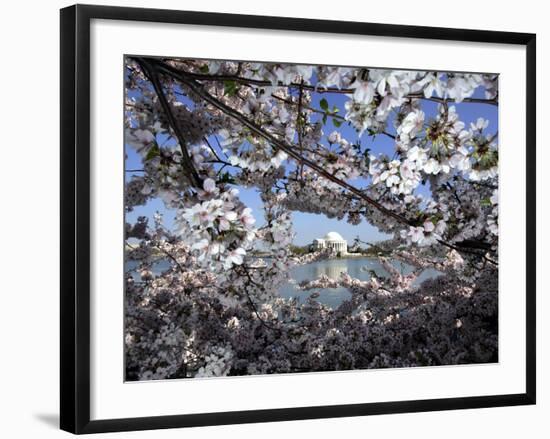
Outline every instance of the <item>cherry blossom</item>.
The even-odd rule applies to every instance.
[[[161,213],[127,222],[125,312],[126,378],[139,380],[301,372],[495,362],[498,358],[498,133],[493,121],[481,117],[467,124],[460,116],[465,105],[498,105],[498,75],[171,58],[158,59],[135,56],[126,58],[125,142],[139,159],[141,167],[128,173],[125,185],[125,211],[129,214],[156,199],[175,217],[174,228],[165,227]],[[285,299],[278,294],[296,266],[338,256],[328,249],[299,255],[293,252],[293,212],[307,212],[362,226],[369,224],[392,238],[376,244],[376,257],[385,271],[362,281],[345,274],[336,279],[323,276],[296,284],[301,298]],[[334,309],[320,302],[320,288],[345,288],[351,296]],[[257,190],[263,204],[259,216],[243,202],[239,188]],[[381,151],[374,146],[381,136],[391,145]],[[430,268],[439,274],[423,281],[420,276]],[[395,267],[398,261],[411,269],[405,272]]]

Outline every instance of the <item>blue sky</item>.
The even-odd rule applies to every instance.
[[[295,234],[294,243],[298,245],[303,245],[311,243],[313,239],[324,236],[328,231],[338,231],[349,243],[358,235],[362,241],[375,242],[388,238],[374,227],[364,221],[358,225],[352,225],[343,220],[329,219],[322,215],[297,212],[293,212],[293,222]],[[372,154],[376,155],[380,153],[393,154],[393,139],[383,135],[376,136],[374,140],[365,133],[359,138],[357,132],[351,127],[344,123],[337,129],[329,119],[323,130],[326,136],[334,130],[340,131],[342,136],[352,143],[360,140],[363,149],[370,148]],[[498,107],[492,105],[475,103],[454,104],[461,119],[467,126],[481,117],[490,120],[488,131],[494,134],[498,129]],[[135,207],[133,212],[127,214],[127,221],[132,222],[139,216],[146,216],[151,217],[157,211],[164,213],[165,223],[168,228],[172,228],[175,212],[166,210],[161,200],[153,199],[144,206]],[[263,223],[263,216],[262,203],[256,190],[238,187],[242,201],[251,208],[259,226]],[[345,115],[344,104],[347,99],[346,95],[313,93],[311,107],[320,108],[319,102],[324,96],[328,101],[331,109],[334,105],[339,108],[339,114]],[[141,160],[132,147],[126,144],[125,149],[127,155],[126,169],[142,169]],[[437,103],[423,100],[423,110],[426,114],[426,119],[432,118],[436,114]],[[475,92],[474,97],[484,97],[482,88]],[[354,180],[354,184],[365,187],[366,181]],[[387,128],[389,132],[394,133],[392,125],[390,121]],[[126,172],[126,179],[131,178],[132,173]],[[421,188],[419,192],[428,192]]]

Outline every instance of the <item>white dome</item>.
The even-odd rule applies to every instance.
[[[345,241],[344,239],[339,233],[335,232],[330,232],[325,235],[324,240],[329,241]]]

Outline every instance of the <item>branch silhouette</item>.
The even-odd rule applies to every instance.
[[[238,111],[224,103],[206,91],[201,83],[196,81],[197,77],[201,78],[205,76],[183,71],[157,59],[151,58],[135,57],[136,61],[141,65],[145,64],[152,72],[152,77],[156,79],[161,93],[164,96],[158,80],[158,72],[179,81],[195,94],[208,103],[245,126],[252,132],[270,142],[275,148],[283,151],[298,162],[309,167],[320,175],[352,193],[372,206],[382,213],[407,226],[418,226],[418,221],[411,220],[384,207],[381,203],[365,194],[364,191],[352,185],[328,172],[316,163],[303,156],[297,151],[298,147],[276,137],[265,130]],[[498,266],[498,262],[486,257],[487,244],[482,242],[475,242],[471,241],[463,244],[457,243],[453,244],[441,239],[437,241],[445,247],[476,256]],[[305,89],[314,89],[314,87],[301,84],[295,84],[298,89],[301,85]],[[216,78],[226,77],[218,75]],[[164,97],[167,106],[170,106]],[[206,75],[206,77],[212,78],[212,76]]]

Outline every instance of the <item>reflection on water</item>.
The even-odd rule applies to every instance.
[[[348,265],[346,260],[332,260],[330,264],[313,263],[306,266],[311,268],[310,273],[314,275],[314,277],[319,277],[324,275],[332,279],[337,279],[343,274],[348,272]]]
[[[298,283],[303,281],[316,279],[322,275],[325,275],[332,279],[338,279],[342,273],[348,273],[351,277],[363,280],[369,280],[372,271],[378,276],[388,277],[389,274],[376,259],[364,258],[351,258],[349,259],[334,259],[318,261],[310,264],[295,267],[291,271],[290,276]],[[293,284],[288,283],[281,287],[280,292],[281,296],[286,298],[297,297],[302,301],[315,291],[320,294],[316,300],[329,306],[335,308],[339,306],[341,302],[352,296],[346,288],[336,288],[316,289],[308,291],[303,291],[297,290]],[[435,269],[427,269],[416,279],[415,284],[419,284],[426,279],[434,277],[439,274]],[[403,274],[408,274],[413,271],[413,267],[403,263],[396,261],[392,264]]]
[[[290,277],[297,283],[308,280],[313,280],[323,275],[327,276],[332,279],[338,279],[342,273],[348,273],[351,277],[363,280],[369,280],[372,271],[378,276],[385,277],[390,276],[376,259],[364,258],[351,258],[349,259],[333,259],[318,261],[310,264],[294,267],[290,273]],[[345,300],[352,296],[346,288],[335,288],[317,289],[306,291],[297,290],[292,283],[287,283],[280,288],[279,292],[282,297],[287,298],[297,297],[301,302],[314,292],[318,292],[319,296],[316,300],[333,308],[337,307]],[[435,277],[441,273],[431,269],[427,269],[416,279],[415,284],[419,284],[426,279]],[[153,273],[158,274],[169,268],[170,264],[168,260],[159,260],[153,267]],[[404,274],[410,274],[413,270],[412,266],[394,260],[393,265]],[[134,261],[126,261],[126,269],[133,269],[138,264]],[[138,280],[139,276],[136,272],[132,274]]]

